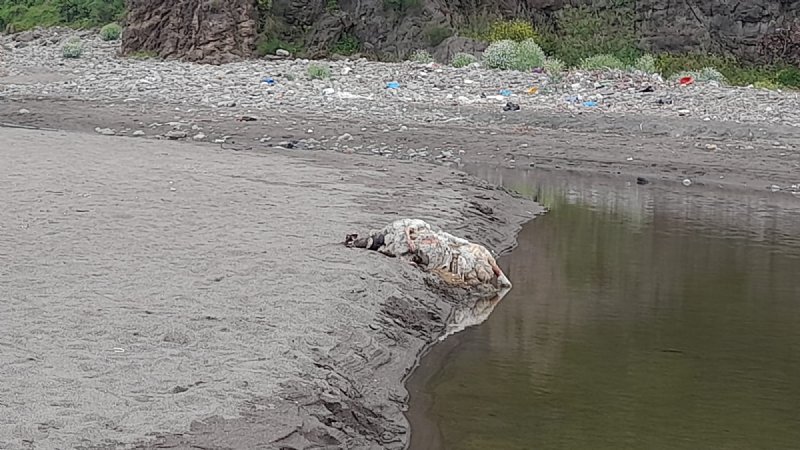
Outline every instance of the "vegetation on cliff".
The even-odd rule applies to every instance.
[[[752,84],[766,88],[785,87],[800,88],[800,69],[778,61],[768,65],[745,65],[732,58],[701,54],[662,54],[651,57],[640,50],[635,27],[635,13],[632,0],[614,0],[614,7],[599,10],[584,6],[566,6],[547,18],[496,20],[486,15],[472,18],[458,27],[452,28],[432,23],[424,29],[421,46],[428,45],[431,49],[452,35],[471,37],[492,44],[488,64],[501,68],[528,68],[548,64],[548,72],[559,67],[580,67],[586,69],[612,68],[617,69],[634,68],[647,71],[656,71],[667,77],[685,73],[706,73],[708,68],[715,68],[729,84],[740,85]],[[124,14],[125,0],[0,0],[0,31],[17,32],[40,26],[99,27],[121,19]],[[257,0],[261,18],[262,39],[257,43],[259,54],[273,54],[279,47],[298,55],[304,53],[302,42],[288,42],[275,30],[279,28],[271,14],[272,0]],[[348,32],[328,46],[330,54],[353,55],[362,50],[362,45],[356,34]],[[396,15],[419,14],[422,0],[384,0],[385,9]],[[341,11],[337,0],[327,0],[328,14],[336,14]],[[458,65],[469,64],[462,54],[457,61]]]
[[[0,29],[9,32],[15,32],[22,31],[39,26],[43,27],[60,26],[83,27],[100,27],[121,18],[124,12],[124,0],[0,0]]]

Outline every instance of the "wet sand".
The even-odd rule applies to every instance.
[[[121,445],[220,448],[305,448],[311,445],[350,448],[402,448],[408,439],[403,381],[421,349],[443,330],[452,305],[429,278],[412,267],[376,253],[346,248],[340,244],[346,233],[363,231],[404,216],[420,217],[501,251],[511,248],[520,225],[540,211],[537,206],[449,168],[325,152],[285,155],[277,151],[233,151],[210,145],[139,140],[62,131],[25,130],[3,127],[0,172],[0,258],[2,293],[0,309],[0,448],[117,448]]]

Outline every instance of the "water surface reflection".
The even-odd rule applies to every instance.
[[[515,286],[484,323],[454,335],[432,350],[408,385],[412,395],[412,449],[712,449],[799,448],[800,440],[800,200],[766,193],[730,196],[722,192],[702,193],[627,185],[616,180],[574,179],[539,173],[493,171],[481,175],[533,196],[552,210],[523,229],[518,249],[501,263]]]

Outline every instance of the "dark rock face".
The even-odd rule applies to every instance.
[[[128,0],[127,24],[122,37],[122,54],[129,54],[140,52],[154,53],[163,58],[174,58],[203,63],[220,64],[252,56],[257,36],[257,12],[255,0]]]
[[[791,51],[778,54],[782,49],[765,45],[771,36],[781,35],[784,30],[800,24],[800,2],[793,0],[636,0],[637,30],[642,48],[654,51],[683,52],[692,51],[708,51],[735,56],[744,60],[756,62],[767,62],[773,58],[798,62],[800,54]],[[795,45],[800,45],[800,36],[798,36]]]
[[[403,58],[416,49],[424,48],[432,51],[439,61],[445,62],[456,52],[478,53],[483,49],[479,45],[457,36],[457,32],[476,18],[501,17],[529,18],[540,23],[552,22],[558,11],[567,6],[587,6],[598,10],[617,8],[620,1],[633,8],[636,34],[641,49],[654,52],[710,52],[733,56],[747,61],[800,63],[800,1],[792,0],[271,0],[269,11],[261,19],[271,36],[300,45],[309,57],[326,56],[339,40],[354,36],[361,44],[361,54],[390,60]],[[129,0],[128,25],[123,36],[123,53],[153,52],[164,58],[178,58],[207,63],[221,63],[252,55],[257,38],[260,0]],[[455,32],[455,37],[441,40]]]

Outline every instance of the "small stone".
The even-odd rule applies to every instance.
[[[172,130],[164,134],[164,138],[165,137],[172,140],[182,139],[187,137],[187,133],[185,131],[177,130]]]
[[[773,192],[777,192],[781,190],[781,187],[777,185],[774,184],[770,186],[770,191]]]
[[[116,134],[116,133],[113,129],[96,127],[95,132],[102,135],[111,136]]]
[[[343,134],[337,138],[337,141],[341,142],[342,141],[349,141],[353,140],[353,136],[352,135],[348,133],[345,133]]]
[[[330,87],[323,89],[322,94],[328,96],[332,95],[335,93],[335,89]]]
[[[193,136],[192,139],[196,141],[201,141],[205,139],[206,139],[207,136],[203,133],[202,132]]]
[[[713,151],[718,149],[718,146],[715,144],[714,144],[708,143],[710,144],[705,144],[705,148],[708,150],[709,150]]]
[[[284,49],[278,49],[275,51],[275,55],[281,57],[287,57],[291,56],[290,52]]]
[[[132,133],[132,136],[137,137],[145,136],[146,133],[144,131],[140,130],[137,130]]]
[[[23,108],[19,110],[19,114],[23,115],[28,114],[30,114],[30,111],[27,109]]]
[[[217,103],[217,106],[220,107],[234,107],[236,106],[236,102],[232,100],[228,100],[226,101],[221,101]]]

